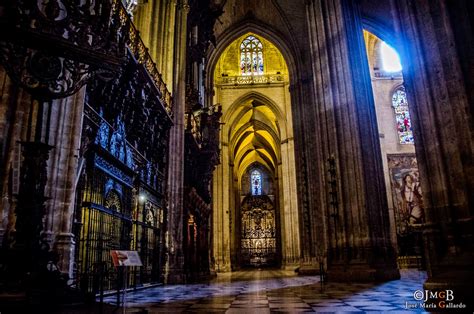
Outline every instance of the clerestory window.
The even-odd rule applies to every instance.
[[[395,113],[397,128],[400,144],[414,144],[413,134],[412,130],[411,121],[408,108],[408,104],[405,90],[403,85],[395,90],[392,96],[392,105],[394,109]]]
[[[263,47],[261,41],[254,36],[250,35],[242,41],[240,46],[240,50],[241,56],[240,61],[241,75],[262,75],[264,70],[263,59]]]

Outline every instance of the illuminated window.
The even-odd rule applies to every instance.
[[[254,195],[261,195],[262,193],[262,180],[261,173],[257,170],[253,170],[251,174],[251,194]]]
[[[380,50],[382,59],[382,66],[384,71],[392,73],[393,72],[398,72],[402,71],[402,67],[401,64],[400,59],[396,51],[390,46],[384,42],[382,42],[380,46]]]
[[[392,97],[392,104],[395,111],[398,135],[399,135],[399,140],[401,144],[414,144],[411,122],[408,108],[408,104],[404,87],[402,86],[395,91]]]
[[[259,75],[263,74],[263,52],[262,43],[254,36],[250,35],[243,40],[240,46],[241,54],[240,62],[241,74],[244,75]]]

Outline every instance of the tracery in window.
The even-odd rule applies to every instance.
[[[251,174],[251,194],[254,195],[261,195],[262,193],[262,178],[261,173],[257,170],[253,170]]]
[[[250,35],[242,41],[240,46],[241,56],[240,60],[241,75],[262,75],[264,67],[263,64],[263,47],[261,42],[254,36]]]
[[[395,111],[395,114],[400,144],[414,144],[413,134],[412,129],[410,117],[408,108],[408,104],[406,95],[404,87],[399,87],[394,93],[392,97],[392,104]]]

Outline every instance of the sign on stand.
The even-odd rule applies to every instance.
[[[137,251],[117,250],[111,250],[110,253],[114,266],[119,268],[122,270],[124,285],[123,283],[122,306],[122,313],[125,313],[126,309],[126,296],[127,284],[128,280],[127,271],[128,267],[137,266],[143,266],[139,255]],[[117,305],[119,305],[120,295],[119,287],[117,289]],[[119,285],[117,283],[117,288]]]
[[[113,250],[111,250],[111,256],[115,267],[121,266],[125,266],[127,267],[134,266],[142,266],[142,263],[139,255],[137,251],[114,250]]]

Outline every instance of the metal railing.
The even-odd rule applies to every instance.
[[[114,8],[118,10],[120,22],[121,26],[128,26],[128,37],[127,46],[139,64],[143,65],[147,71],[159,92],[161,93],[161,100],[165,107],[165,108],[169,115],[172,115],[173,99],[157,67],[150,54],[148,49],[140,37],[139,32],[134,25],[130,16],[123,4],[121,0],[114,0]]]

